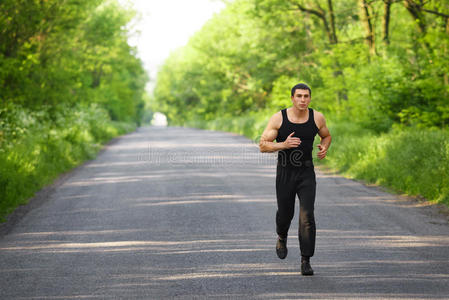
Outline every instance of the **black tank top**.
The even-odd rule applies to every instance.
[[[288,120],[287,115],[287,109],[281,110],[283,119],[282,124],[278,131],[278,134],[276,138],[276,142],[283,142],[293,132],[295,132],[294,137],[300,137],[301,143],[298,147],[289,149],[280,150],[278,153],[278,164],[285,166],[301,166],[305,160],[312,160],[312,154],[314,139],[319,130],[316,125],[314,119],[314,113],[313,109],[309,108],[309,119],[304,123],[293,123]]]

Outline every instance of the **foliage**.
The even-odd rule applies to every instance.
[[[226,116],[243,116],[252,111],[258,111],[270,108],[274,111],[289,104],[288,91],[293,84],[301,81],[309,83],[313,89],[313,104],[315,108],[342,120],[351,118],[361,126],[379,132],[386,132],[396,123],[421,127],[437,127],[446,126],[449,119],[448,101],[449,83],[449,5],[443,1],[429,1],[425,3],[409,0],[403,2],[391,1],[332,1],[290,0],[286,1],[270,0],[238,0],[228,3],[227,7],[213,18],[190,40],[188,44],[171,55],[159,72],[152,109],[167,114],[169,123],[179,125],[187,121],[210,120]],[[388,33],[383,24],[387,17],[385,4],[389,3]],[[371,31],[366,30],[367,20],[371,22]],[[365,2],[366,11],[359,7]]]
[[[131,11],[126,10],[113,1],[83,1],[69,0],[27,1],[5,0],[0,3],[0,88],[1,105],[12,103],[39,110],[43,107],[56,108],[59,104],[70,103],[98,103],[107,110],[113,120],[139,122],[142,114],[144,105],[142,97],[147,76],[144,71],[141,62],[136,56],[135,49],[128,46],[126,25],[135,14]]]
[[[148,79],[141,62],[136,56],[136,50],[127,44],[128,32],[127,25],[135,13],[120,6],[116,0],[93,0],[89,1],[63,0],[1,0],[0,5],[0,219],[2,219],[18,205],[24,203],[37,190],[48,183],[60,173],[93,156],[102,143],[119,134],[133,130],[143,117],[145,84]]]

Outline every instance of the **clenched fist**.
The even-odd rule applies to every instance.
[[[317,156],[319,159],[323,159],[326,156],[327,152],[327,148],[323,145],[322,144],[318,144],[317,146],[319,149],[319,153],[318,151]]]
[[[296,132],[292,132],[283,143],[287,149],[294,148],[298,147],[301,143],[301,142],[300,138],[294,137],[291,136]]]

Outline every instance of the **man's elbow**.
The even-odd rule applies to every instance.
[[[263,152],[267,152],[266,145],[264,141],[260,141],[259,144],[259,148],[260,152],[265,153]]]
[[[331,140],[331,137],[330,132],[329,134],[322,136],[321,137],[322,141],[323,139],[330,140]]]

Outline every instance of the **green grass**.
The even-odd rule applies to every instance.
[[[414,128],[394,128],[390,132],[377,135],[368,132],[351,134],[351,125],[345,124],[336,124],[330,127],[333,137],[333,145],[327,160],[326,164],[335,169],[351,177],[391,188],[400,193],[404,193],[415,196],[421,196],[430,201],[449,205],[449,132],[441,130],[429,130]]]
[[[387,187],[398,193],[424,197],[431,202],[443,203],[449,207],[449,132],[442,130],[434,130],[404,127],[395,127],[387,133],[378,134],[373,131],[362,128],[352,123],[346,122],[332,123],[331,121],[328,125],[332,135],[332,145],[325,160],[319,162],[335,170],[348,177]],[[247,117],[240,117],[232,119],[219,119],[212,122],[193,122],[185,125],[208,129],[235,132],[246,136],[254,140],[261,134],[270,116],[260,113]]]
[[[135,125],[127,123],[112,122],[106,112],[95,106],[86,108],[78,107],[74,109],[66,109],[50,115],[43,112],[32,112],[14,106],[14,112],[9,114],[0,125],[0,222],[4,222],[7,216],[17,207],[28,202],[29,198],[33,196],[35,192],[51,182],[60,174],[95,156],[103,144],[112,138],[135,129]]]

